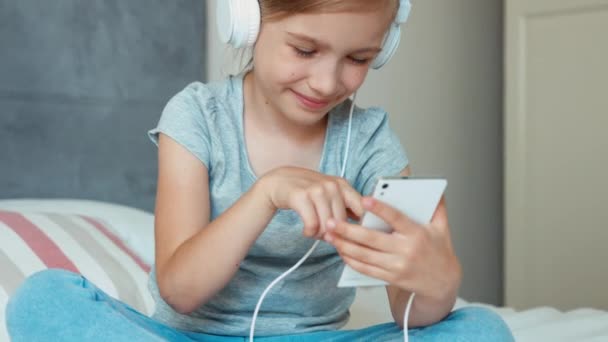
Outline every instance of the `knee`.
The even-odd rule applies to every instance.
[[[495,341],[514,341],[513,336],[508,326],[502,318],[495,312],[487,308],[481,307],[465,307],[455,311],[450,315],[450,319],[457,320],[460,324],[467,325],[466,329],[470,332],[477,332],[480,336],[484,336],[482,340]]]
[[[6,307],[6,324],[9,332],[17,329],[30,327],[40,320],[48,319],[49,315],[53,315],[57,313],[57,309],[61,309],[61,300],[65,300],[66,295],[70,292],[71,285],[82,281],[82,276],[64,270],[56,269],[48,269],[33,274],[27,278],[11,296]]]

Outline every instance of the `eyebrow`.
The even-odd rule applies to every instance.
[[[306,41],[318,46],[325,48],[327,48],[328,44],[319,41],[311,37],[302,34],[291,32],[287,32],[287,34],[299,40]],[[353,51],[352,53],[359,53],[372,52],[377,53],[381,51],[382,49],[378,47],[366,47],[368,48],[364,48]]]

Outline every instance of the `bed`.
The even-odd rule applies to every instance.
[[[19,199],[15,200],[0,200],[0,319],[3,323],[0,327],[0,341],[7,341],[8,337],[4,323],[4,308],[11,294],[25,276],[49,267],[59,267],[73,270],[87,276],[108,293],[127,302],[139,310],[149,314],[154,310],[154,304],[146,288],[147,276],[154,255],[153,234],[153,215],[146,211],[123,205],[97,201],[61,199]],[[494,310],[504,318],[518,341],[608,341],[608,312],[591,308],[581,308],[566,312],[549,307],[541,307],[520,311],[505,307],[497,307],[481,303],[471,303],[459,297],[454,309],[474,304]],[[357,328],[390,321],[391,317],[383,288],[359,289],[351,311],[351,318],[345,329]]]

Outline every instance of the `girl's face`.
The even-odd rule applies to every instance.
[[[389,5],[385,8],[370,12],[349,12],[293,15],[277,21],[264,22],[254,50],[254,82],[265,103],[273,110],[299,124],[314,124],[324,117],[332,108],[343,101],[361,86],[367,74],[369,66],[379,51],[384,37],[394,13]]]

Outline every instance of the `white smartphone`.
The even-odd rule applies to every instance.
[[[429,223],[447,186],[447,180],[442,178],[392,177],[380,178],[375,186],[372,197],[384,202],[402,212],[413,220],[421,224],[425,224]],[[338,283],[337,287],[350,287],[379,286],[388,285],[384,281],[364,275],[345,265],[344,269]],[[392,231],[391,227],[378,217],[370,212],[366,212],[361,219],[360,224],[365,227],[389,233]]]

